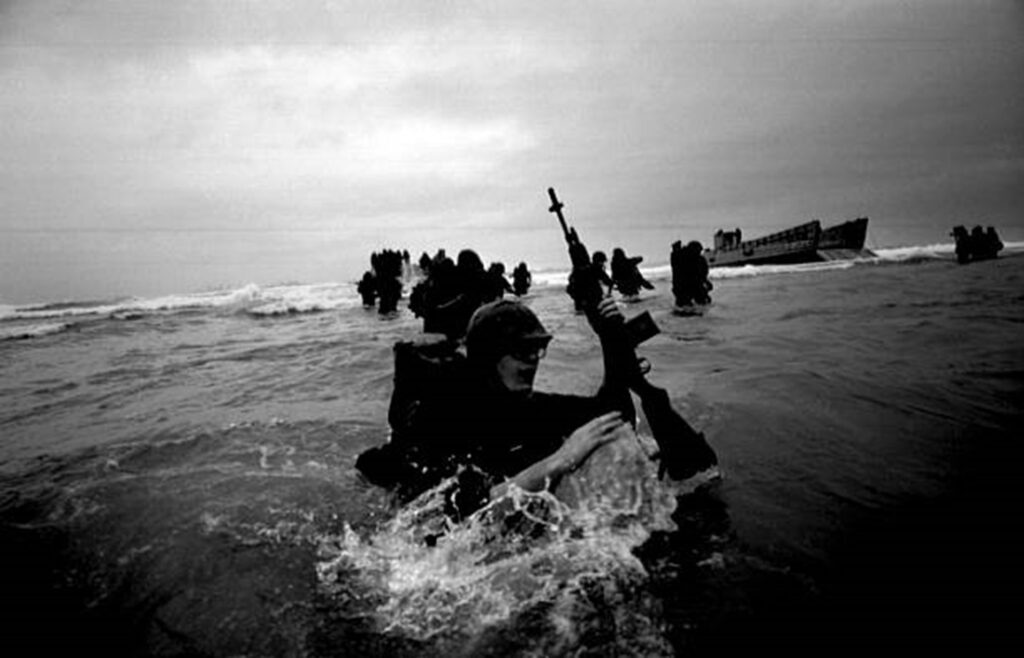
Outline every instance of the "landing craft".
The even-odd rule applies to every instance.
[[[864,248],[868,221],[868,217],[861,217],[823,230],[819,221],[814,220],[789,229],[752,240],[742,241],[740,230],[728,231],[719,230],[714,236],[714,247],[703,251],[710,267],[776,264],[790,264],[841,260],[876,256],[873,252]]]

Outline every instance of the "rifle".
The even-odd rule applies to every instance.
[[[640,397],[642,407],[654,438],[659,447],[659,479],[667,472],[672,479],[683,480],[717,464],[717,457],[701,433],[696,432],[672,406],[667,392],[646,380],[649,364],[636,356],[635,348],[660,331],[648,311],[641,314],[624,322],[619,332],[614,328],[606,332],[610,344],[605,346],[623,366],[628,387]],[[597,304],[606,296],[588,251],[581,241],[575,229],[568,226],[562,211],[564,204],[559,201],[553,188],[547,188],[551,204],[549,211],[556,214],[566,241],[572,266],[568,291],[578,306],[583,309],[596,327]]]
[[[589,314],[597,305],[606,295],[598,277],[597,267],[592,261],[587,249],[580,240],[574,227],[569,228],[562,212],[564,204],[559,201],[553,188],[548,188],[548,194],[552,203],[548,211],[555,213],[560,224],[573,268],[569,280],[569,293],[579,307]],[[660,332],[656,324],[648,311],[642,313],[626,321],[624,328],[628,341],[634,348]]]

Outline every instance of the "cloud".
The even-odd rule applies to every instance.
[[[627,2],[533,3],[308,2],[61,2],[36,0],[3,5],[0,35],[0,200],[9,211],[0,222],[60,226],[241,225],[383,219],[422,225],[461,214],[520,222],[526,214],[514,201],[552,184],[575,188],[596,222],[617,223],[626,212],[659,223],[681,213],[752,216],[777,200],[779,217],[796,212],[794,199],[829,196],[841,200],[869,187],[881,204],[886,188],[927,178],[938,168],[963,166],[984,172],[987,157],[1015,163],[1023,145],[1019,117],[1024,86],[1021,47],[1008,36],[1020,14],[996,4],[978,12],[954,3],[804,2],[646,2],[642,12]]]
[[[211,205],[209,212],[169,221],[196,222],[266,221],[288,197],[288,207],[308,216],[336,215],[347,207],[337,188],[360,188],[362,208],[375,195],[385,213],[396,186],[419,199],[418,187],[464,185],[492,176],[505,162],[535,147],[537,138],[511,105],[495,109],[488,101],[491,89],[514,85],[516,79],[565,72],[579,65],[579,52],[555,53],[550,45],[527,34],[452,27],[431,32],[419,28],[393,34],[388,39],[356,40],[353,45],[260,45],[187,47],[181,57],[107,58],[84,67],[68,52],[46,48],[0,71],[0,92],[9,100],[3,109],[6,128],[0,140],[9,156],[0,161],[0,170],[26,184],[0,193],[14,201],[20,190],[34,196],[54,178],[72,181],[63,189],[65,201],[46,210],[45,204],[26,204],[19,221],[44,221],[61,225],[166,223],[168,198],[181,195],[170,207]],[[116,199],[122,199],[125,212],[115,213]]]

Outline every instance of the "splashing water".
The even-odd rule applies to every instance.
[[[364,538],[347,525],[344,534],[323,543],[317,572],[321,584],[330,594],[351,596],[354,590],[370,606],[381,632],[437,643],[456,653],[480,651],[479,643],[515,643],[517,654],[561,654],[579,647],[613,649],[617,655],[672,655],[671,647],[661,634],[662,623],[656,602],[644,589],[649,575],[633,552],[656,530],[673,531],[678,483],[659,481],[642,436],[622,440],[598,450],[578,472],[564,479],[553,492],[530,493],[515,487],[457,526],[444,515],[446,496],[452,492],[456,479],[447,480],[403,509],[382,528]]]

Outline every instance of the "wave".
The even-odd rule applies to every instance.
[[[196,310],[219,310],[229,313],[242,312],[257,316],[272,316],[319,312],[352,307],[360,303],[353,283],[323,283],[319,284],[294,284],[265,287],[251,284],[239,288],[195,293],[177,294],[145,299],[133,298],[124,300],[75,302],[63,302],[20,306],[0,305],[0,322],[17,322],[75,317],[106,317],[117,320],[134,320],[148,315]]]
[[[241,310],[250,315],[261,317],[271,317],[287,315],[318,313],[339,309],[350,308],[361,305],[361,300],[357,297],[354,287],[350,284],[313,284],[281,286],[255,291],[254,295],[241,306]]]
[[[857,263],[877,262],[878,258],[863,258],[846,261],[834,261],[785,265],[751,265],[732,267],[722,267],[712,268],[709,273],[709,278],[718,279],[748,278],[758,276],[797,272],[828,271],[846,269]],[[568,279],[569,269],[537,272],[533,276],[534,283],[539,286],[566,286]],[[651,281],[667,281],[671,279],[672,273],[670,263],[658,263],[638,268],[644,277]]]
[[[0,327],[0,342],[10,340],[21,340],[35,338],[48,335],[65,332],[76,326],[74,323],[58,322],[51,323],[27,324],[5,327]]]
[[[918,261],[926,259],[942,259],[954,257],[954,245],[950,243],[938,243],[929,245],[906,246],[878,249],[874,250],[879,260],[900,262],[909,261]]]
[[[105,305],[87,302],[80,303],[70,302],[61,302],[63,303],[23,306],[0,305],[0,321],[37,320],[67,317],[102,315],[108,315],[118,310],[119,306],[116,302],[111,302]]]

